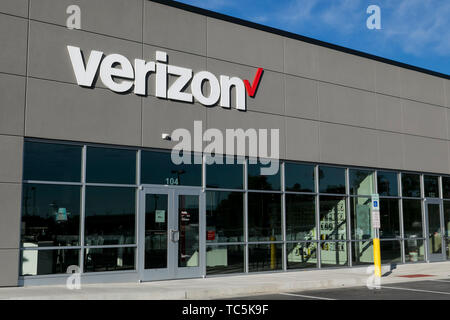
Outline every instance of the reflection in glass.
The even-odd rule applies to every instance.
[[[380,233],[380,238],[395,238],[400,236],[399,208],[399,204],[398,199],[394,199],[380,198],[380,222],[381,226]]]
[[[392,263],[398,263],[402,262],[401,251],[401,242],[396,240],[392,241],[380,241],[381,261],[383,264]]]
[[[372,238],[371,213],[371,198],[355,197],[350,197],[351,216],[351,224],[352,240],[364,240]]]
[[[135,188],[115,187],[96,187],[88,186],[86,189],[85,229],[86,245],[103,245],[126,244],[135,244]]]
[[[377,174],[378,188],[378,192],[380,196],[398,196],[398,183],[397,174],[396,172],[382,171],[378,171]]]
[[[86,248],[85,251],[84,272],[99,272],[110,271],[131,270],[135,269],[135,248],[129,247],[123,247],[119,248]]]
[[[427,204],[428,212],[428,252],[431,254],[437,254],[442,255],[442,236],[440,216],[440,204]]]
[[[287,269],[292,269],[317,268],[317,243],[313,242],[300,242],[296,243],[286,243],[287,253]]]
[[[45,275],[52,274],[66,274],[69,266],[79,266],[79,250],[74,250],[69,249],[65,250],[21,250],[21,267],[20,276],[26,276]],[[31,245],[26,247],[33,247]]]
[[[305,192],[315,192],[315,188],[314,173],[315,166],[313,165],[300,164],[285,162],[285,187],[286,191]]]
[[[444,177],[446,176],[442,177],[442,182],[443,194],[443,198],[445,198],[450,199],[450,177]]]
[[[248,245],[249,255],[249,261],[248,265],[249,269],[249,272],[256,272],[276,270],[282,270],[282,244],[274,244],[254,244]]]
[[[270,175],[261,175],[261,168],[268,168],[269,166],[260,164],[259,161],[257,164],[253,164],[249,163],[248,166],[248,189],[255,190],[281,190],[280,171],[279,169],[276,174]]]
[[[365,170],[350,169],[349,172],[350,194],[355,195],[371,195],[373,192],[373,171]]]
[[[24,146],[24,155],[23,178],[25,180],[56,181],[75,182],[81,182],[81,153],[82,147],[74,145],[55,144],[34,142],[25,141]]]
[[[445,235],[446,237],[450,237],[450,201],[445,201],[443,202],[444,208],[444,229]]]
[[[27,184],[23,184],[22,201],[22,212],[21,241],[23,246],[74,246],[79,245],[80,221],[80,207],[81,195],[79,186],[36,184]]]
[[[208,275],[219,274],[242,273],[244,272],[244,245],[228,245],[224,246],[206,246],[206,271]]]
[[[343,168],[332,167],[320,166],[319,169],[319,192],[324,193],[346,194],[345,185],[345,169]]]
[[[243,220],[244,202],[244,193],[240,192],[208,191],[206,193],[206,220],[207,228],[206,239],[208,243],[213,242],[239,242],[244,240]]]
[[[248,225],[249,241],[268,241],[281,240],[281,194],[261,193],[248,193]]]
[[[316,239],[316,233],[315,196],[290,194],[286,194],[286,240],[307,240]]]
[[[425,251],[424,240],[411,239],[409,240],[405,240],[405,254],[406,262],[413,262],[424,261],[425,259]]]
[[[201,165],[202,161],[201,156],[195,155],[195,160],[193,154],[189,153],[185,155],[187,161],[182,164],[176,165],[172,161],[170,152],[142,151],[141,154],[141,183],[146,184],[177,185],[201,186],[202,180],[202,170]],[[187,164],[188,160],[192,164]]]
[[[439,180],[437,176],[429,176],[425,175],[424,178],[424,185],[425,197],[436,198],[440,197],[439,196]]]
[[[402,173],[402,193],[404,197],[419,197],[421,196],[420,191],[420,175],[416,174],[410,174]]]
[[[421,200],[403,199],[403,211],[404,231],[405,237],[419,237],[419,238],[423,237],[422,223],[422,219]]]
[[[168,230],[168,196],[165,194],[146,194],[145,199],[145,254],[144,258],[145,262],[145,269],[163,268],[167,268],[167,252]]]
[[[136,184],[136,151],[123,149],[114,149],[98,147],[87,147],[86,166],[86,179],[88,183],[106,183],[129,184]]]
[[[320,224],[321,240],[347,240],[346,211],[345,197],[327,196],[320,196]]]
[[[352,242],[352,265],[368,265],[368,264],[372,265],[374,263],[373,250],[373,242],[370,238],[370,240]]]
[[[322,267],[331,266],[344,266],[348,264],[347,242],[321,242],[321,263]]]
[[[179,233],[178,250],[178,267],[198,267],[199,263],[199,197],[195,195],[178,195],[178,212],[179,210],[178,219]]]
[[[227,164],[226,161],[227,158],[223,157],[223,164],[206,164],[206,184],[207,188],[213,188],[236,189],[243,189],[243,182],[244,166],[236,159],[230,159],[235,162],[232,164]]]

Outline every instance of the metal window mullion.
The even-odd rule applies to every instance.
[[[404,223],[403,204],[403,200],[402,195],[403,197],[402,182],[402,174],[400,171],[397,175],[398,187],[398,193],[400,196],[399,201],[398,199],[399,205],[399,212],[400,236],[400,242],[401,256],[402,264],[406,262],[405,246],[405,242]]]
[[[420,174],[420,186],[421,206],[422,226],[422,238],[426,238],[426,230],[428,230],[428,223],[426,220],[426,212],[425,214],[426,207],[426,203],[424,185],[424,174]],[[425,260],[427,261],[429,260],[429,256],[428,247],[426,244],[427,240],[426,239],[424,243],[425,245]]]
[[[281,182],[282,200],[281,208],[282,220],[282,237],[283,243],[282,248],[283,246],[282,255],[282,268],[285,272],[287,269],[287,256],[286,235],[286,210],[285,187],[285,166],[283,161],[280,166],[281,174]]]
[[[140,225],[139,223],[141,211],[140,201],[141,191],[140,193],[141,177],[141,151],[139,148],[136,153],[136,173],[135,182],[137,186],[135,190],[135,242],[136,246],[135,255],[135,270],[139,272],[141,267],[139,263],[140,255],[145,253],[139,251],[140,239]]]
[[[80,263],[80,273],[84,273],[84,257],[85,235],[85,213],[86,195],[85,197],[86,191],[86,163],[87,147],[85,144],[82,148],[82,167],[81,184],[82,182],[81,191],[81,206],[80,229],[80,245],[81,245],[79,261]]]
[[[248,231],[248,162],[247,157],[244,161],[243,172],[244,170],[244,241],[245,243],[244,248],[244,273],[249,273],[249,262]]]
[[[349,173],[350,169],[346,168],[345,170],[346,174],[345,179],[346,177],[346,202],[345,200],[346,206],[346,217],[347,221],[346,225],[347,233],[347,239],[345,239],[347,247],[348,263],[349,267],[352,267],[352,246],[350,240],[352,239],[351,230],[351,215],[350,204],[351,206],[350,199],[350,184]]]
[[[315,165],[315,189],[316,193],[315,200],[315,205],[316,229],[316,233],[317,247],[316,249],[317,263],[316,267],[320,269],[321,267],[321,245],[320,224],[320,207],[319,200],[320,202],[319,187],[319,165]]]

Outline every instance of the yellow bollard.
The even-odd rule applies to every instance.
[[[273,242],[270,246],[271,246],[271,265],[270,263],[271,270],[275,270],[276,268],[276,246]],[[275,241],[275,237],[271,236],[270,239],[270,241]]]
[[[381,260],[380,243],[380,239],[378,238],[373,238],[373,244],[374,258],[375,276],[377,277],[381,277]]]

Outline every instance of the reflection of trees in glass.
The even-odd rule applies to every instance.
[[[269,241],[273,237],[281,237],[281,194],[259,193],[249,193],[248,200],[249,237],[255,237],[263,241]]]
[[[345,193],[345,170],[341,168],[324,167],[319,169],[319,186],[320,192],[333,193],[340,194]]]
[[[260,190],[273,190],[272,184],[268,181],[268,176],[264,176],[260,175],[262,176],[249,176],[248,179],[248,185],[249,189]]]
[[[419,175],[409,174],[402,174],[402,182],[403,196],[418,197],[420,197],[420,179]]]
[[[243,238],[243,193],[237,192],[211,192],[213,191],[207,193],[207,204],[206,213],[207,225],[210,229],[216,227],[217,233],[216,237],[236,237],[236,240],[241,241]]]

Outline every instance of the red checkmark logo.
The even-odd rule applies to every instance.
[[[243,80],[244,82],[245,87],[249,96],[253,98],[255,94],[257,89],[263,72],[263,68],[258,68],[252,84],[251,86],[248,80]]]

